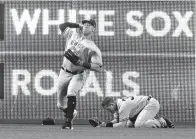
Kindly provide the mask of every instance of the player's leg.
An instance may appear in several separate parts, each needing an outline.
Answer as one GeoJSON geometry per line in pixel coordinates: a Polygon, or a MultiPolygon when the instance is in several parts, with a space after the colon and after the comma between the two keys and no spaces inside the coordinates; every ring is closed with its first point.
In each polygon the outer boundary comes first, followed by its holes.
{"type": "Polygon", "coordinates": [[[173,123],[170,120],[163,116],[159,117],[155,117],[159,110],[159,106],[160,108],[158,101],[156,99],[152,98],[149,102],[147,106],[141,111],[136,120],[135,125],[136,129],[138,127],[144,127],[161,128],[173,128],[175,127],[173,123]]]}
{"type": "Polygon", "coordinates": [[[59,74],[57,86],[57,107],[61,110],[66,110],[64,109],[68,106],[65,104],[65,97],[67,94],[67,89],[72,76],[71,76],[63,71],[62,69],[59,74]]]}
{"type": "Polygon", "coordinates": [[[158,120],[154,119],[150,120],[149,120],[145,123],[144,123],[142,127],[153,128],[160,128],[161,126],[160,122],[158,120]]]}
{"type": "MultiPolygon", "coordinates": [[[[71,129],[73,129],[73,122],[75,119],[77,115],[77,110],[75,109],[73,113],[73,119],[71,121],[71,129]]],[[[63,111],[65,111],[65,115],[64,116],[66,121],[67,115],[67,108],[63,111]]]]}
{"type": "Polygon", "coordinates": [[[174,124],[168,119],[166,117],[162,116],[161,117],[157,117],[152,119],[151,121],[151,119],[146,121],[141,127],[145,127],[158,128],[175,128],[174,124]]]}
{"type": "Polygon", "coordinates": [[[71,123],[73,119],[73,116],[74,110],[76,107],[76,95],[82,88],[84,84],[83,74],[77,74],[79,75],[74,75],[70,82],[69,87],[68,85],[67,96],[67,113],[66,118],[67,118],[65,123],[62,128],[65,129],[70,129],[72,128],[71,123]]]}
{"type": "Polygon", "coordinates": [[[135,122],[135,128],[150,127],[159,127],[161,126],[159,121],[155,119],[154,118],[159,111],[160,107],[159,103],[156,99],[152,98],[149,101],[149,102],[140,113],[137,118],[135,122]]]}
{"type": "Polygon", "coordinates": [[[162,116],[154,118],[159,121],[161,125],[161,128],[175,128],[174,124],[167,118],[165,116],[162,116]]]}
{"type": "MultiPolygon", "coordinates": [[[[67,118],[67,96],[65,99],[66,106],[65,104],[66,108],[62,111],[64,111],[64,117],[67,118]]],[[[73,120],[76,118],[77,114],[77,110],[75,108],[73,115],[73,120]]],[[[73,123],[73,122],[72,121],[72,123],[73,123]]]]}

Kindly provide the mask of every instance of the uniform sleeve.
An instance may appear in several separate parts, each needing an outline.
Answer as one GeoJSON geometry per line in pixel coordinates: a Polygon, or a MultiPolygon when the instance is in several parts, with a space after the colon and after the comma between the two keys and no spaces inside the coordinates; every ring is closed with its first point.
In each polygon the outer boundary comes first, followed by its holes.
{"type": "Polygon", "coordinates": [[[63,37],[67,40],[69,40],[74,32],[71,28],[67,27],[62,33],[63,37]]]}
{"type": "Polygon", "coordinates": [[[127,104],[127,106],[123,106],[123,107],[119,109],[119,122],[121,122],[129,120],[129,116],[130,112],[128,109],[129,108],[125,108],[129,106],[127,104]]]}
{"type": "Polygon", "coordinates": [[[96,65],[102,66],[103,65],[102,60],[102,56],[100,51],[96,52],[94,52],[91,57],[91,63],[98,64],[96,65]]]}

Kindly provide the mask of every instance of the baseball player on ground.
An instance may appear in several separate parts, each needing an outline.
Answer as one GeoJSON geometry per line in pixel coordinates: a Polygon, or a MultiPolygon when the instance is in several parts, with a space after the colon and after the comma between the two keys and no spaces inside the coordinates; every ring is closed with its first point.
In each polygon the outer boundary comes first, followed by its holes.
{"type": "Polygon", "coordinates": [[[62,64],[58,79],[57,92],[57,107],[64,112],[64,113],[66,117],[65,123],[63,124],[62,129],[73,129],[72,123],[73,115],[76,105],[76,93],[78,93],[82,88],[85,82],[87,76],[89,72],[89,70],[99,72],[103,71],[102,70],[102,57],[101,52],[94,42],[91,39],[96,27],[96,22],[92,19],[88,20],[83,20],[81,24],[67,22],[59,25],[60,31],[61,29],[62,34],[66,41],[65,49],[64,54],[63,64],[62,64]],[[72,28],[78,28],[79,32],[72,30],[72,28]],[[67,97],[67,105],[65,105],[64,98],[67,97]]]}
{"type": "Polygon", "coordinates": [[[160,107],[159,103],[156,99],[151,96],[130,96],[132,97],[127,97],[114,100],[113,99],[112,97],[106,97],[102,102],[102,107],[114,115],[114,120],[111,120],[113,121],[107,123],[101,122],[99,124],[100,127],[130,127],[141,128],[145,127],[158,128],[174,128],[174,126],[171,121],[164,117],[155,118],[155,117],[159,111],[160,107]]]}

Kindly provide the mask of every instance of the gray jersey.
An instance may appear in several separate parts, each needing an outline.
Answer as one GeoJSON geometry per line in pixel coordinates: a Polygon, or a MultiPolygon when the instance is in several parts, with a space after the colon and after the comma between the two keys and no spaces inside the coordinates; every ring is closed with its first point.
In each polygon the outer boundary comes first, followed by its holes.
{"type": "Polygon", "coordinates": [[[115,100],[117,101],[117,103],[118,111],[114,113],[114,119],[116,119],[120,122],[127,120],[129,120],[129,116],[131,118],[137,115],[148,103],[148,96],[129,96],[131,97],[127,97],[120,99],[115,100]]]}
{"type": "MultiPolygon", "coordinates": [[[[63,33],[63,35],[66,40],[65,51],[68,49],[71,49],[72,53],[73,52],[85,62],[94,63],[99,65],[102,66],[102,58],[101,53],[99,49],[95,44],[93,41],[85,39],[83,35],[74,31],[70,28],[68,27],[63,33]]],[[[85,70],[85,68],[80,66],[77,66],[73,64],[68,60],[64,57],[62,67],[65,67],[63,68],[73,72],[77,71],[81,71],[85,70]]]]}

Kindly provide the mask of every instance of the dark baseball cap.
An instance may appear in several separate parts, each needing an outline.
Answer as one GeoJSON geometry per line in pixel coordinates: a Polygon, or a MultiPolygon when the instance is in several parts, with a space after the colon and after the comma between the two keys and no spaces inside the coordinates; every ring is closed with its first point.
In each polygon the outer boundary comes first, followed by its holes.
{"type": "Polygon", "coordinates": [[[96,23],[95,20],[91,19],[89,20],[84,20],[83,19],[82,24],[86,23],[90,23],[92,26],[96,27],[96,23]]]}

